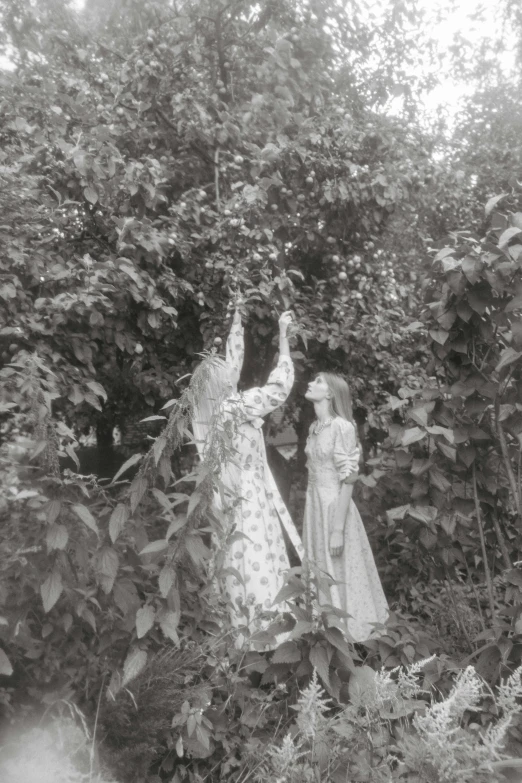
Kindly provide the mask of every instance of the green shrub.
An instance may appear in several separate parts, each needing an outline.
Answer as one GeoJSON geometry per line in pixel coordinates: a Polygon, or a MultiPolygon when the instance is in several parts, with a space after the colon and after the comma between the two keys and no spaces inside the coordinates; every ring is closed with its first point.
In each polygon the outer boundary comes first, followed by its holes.
{"type": "Polygon", "coordinates": [[[487,686],[471,666],[461,670],[455,679],[451,690],[445,698],[437,700],[421,687],[417,678],[428,660],[405,669],[376,673],[367,667],[359,668],[351,684],[351,703],[342,711],[332,711],[332,704],[320,686],[315,672],[310,684],[301,694],[296,705],[297,719],[286,736],[267,748],[255,778],[259,782],[275,777],[279,783],[367,781],[386,783],[393,781],[409,781],[417,783],[485,783],[504,779],[505,769],[522,767],[521,762],[505,753],[509,730],[521,711],[520,699],[522,695],[522,666],[497,689],[495,701],[496,716],[483,732],[477,724],[469,722],[469,714],[479,712],[488,696],[487,686]]]}

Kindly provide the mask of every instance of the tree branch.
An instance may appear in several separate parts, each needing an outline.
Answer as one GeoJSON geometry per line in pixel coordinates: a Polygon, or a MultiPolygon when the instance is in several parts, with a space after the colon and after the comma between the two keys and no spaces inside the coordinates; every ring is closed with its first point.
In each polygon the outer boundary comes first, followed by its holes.
{"type": "Polygon", "coordinates": [[[476,474],[476,466],[474,461],[473,466],[473,491],[477,521],[484,567],[486,583],[491,614],[493,623],[496,624],[496,619],[493,587],[487,554],[485,539],[483,528],[482,517],[478,492],[476,474]]]}
{"type": "Polygon", "coordinates": [[[216,147],[214,155],[214,165],[215,187],[215,191],[216,207],[219,213],[221,208],[220,197],[219,172],[219,147],[216,147]]]}
{"type": "Polygon", "coordinates": [[[507,548],[503,533],[502,532],[498,518],[498,512],[496,508],[495,509],[492,517],[496,535],[504,563],[506,569],[511,569],[513,566],[510,559],[509,552],[507,548]]]}
{"type": "Polygon", "coordinates": [[[516,479],[511,462],[505,433],[498,416],[499,410],[498,397],[495,409],[495,415],[496,427],[500,443],[501,451],[513,498],[520,520],[520,498],[516,479]]]}

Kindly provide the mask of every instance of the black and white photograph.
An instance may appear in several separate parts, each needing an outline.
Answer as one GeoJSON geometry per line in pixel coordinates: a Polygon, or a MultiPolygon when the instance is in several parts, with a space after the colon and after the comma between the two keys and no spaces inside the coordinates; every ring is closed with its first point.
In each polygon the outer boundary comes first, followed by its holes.
{"type": "Polygon", "coordinates": [[[0,0],[0,783],[522,783],[522,2],[515,0],[0,0]]]}

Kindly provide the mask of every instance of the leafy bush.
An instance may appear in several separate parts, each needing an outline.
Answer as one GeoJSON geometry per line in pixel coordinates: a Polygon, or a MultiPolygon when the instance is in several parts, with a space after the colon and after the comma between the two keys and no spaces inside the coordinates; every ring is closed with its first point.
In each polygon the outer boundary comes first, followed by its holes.
{"type": "Polygon", "coordinates": [[[519,759],[509,758],[504,751],[510,727],[521,712],[522,685],[520,668],[498,688],[495,701],[496,717],[483,734],[477,725],[469,722],[468,713],[477,711],[488,695],[487,688],[471,666],[458,674],[448,695],[441,700],[429,699],[429,693],[418,681],[418,676],[430,659],[407,668],[378,673],[367,667],[359,668],[350,685],[352,703],[342,711],[332,711],[332,704],[320,686],[316,673],[296,703],[297,719],[282,741],[268,747],[262,757],[262,765],[255,778],[260,782],[273,776],[281,783],[324,780],[340,783],[348,780],[384,782],[407,780],[425,783],[462,783],[480,781],[504,780],[503,770],[522,767],[519,759]]]}

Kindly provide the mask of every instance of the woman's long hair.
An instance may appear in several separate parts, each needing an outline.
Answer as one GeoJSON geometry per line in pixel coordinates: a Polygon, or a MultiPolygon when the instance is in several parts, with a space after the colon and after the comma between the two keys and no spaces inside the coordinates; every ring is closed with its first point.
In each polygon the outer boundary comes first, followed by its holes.
{"type": "Polygon", "coordinates": [[[214,357],[206,360],[201,368],[201,377],[199,377],[192,404],[192,429],[196,446],[201,460],[205,457],[207,448],[209,444],[209,436],[212,430],[216,425],[216,417],[220,406],[230,394],[230,369],[224,360],[219,357],[214,357]]]}
{"type": "Polygon", "coordinates": [[[331,403],[332,410],[334,414],[345,419],[354,425],[351,393],[347,381],[341,376],[337,374],[328,372],[320,373],[325,380],[332,394],[331,403]]]}

